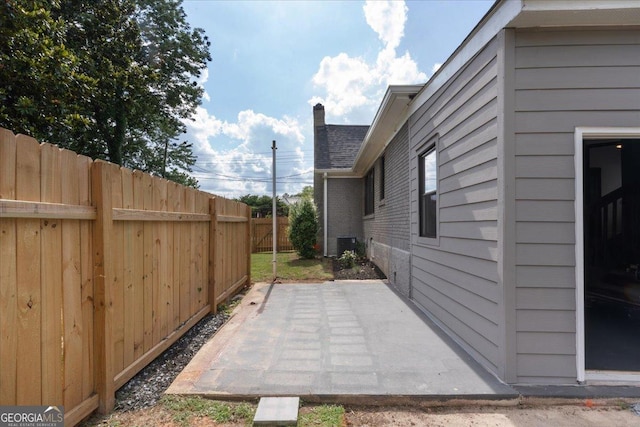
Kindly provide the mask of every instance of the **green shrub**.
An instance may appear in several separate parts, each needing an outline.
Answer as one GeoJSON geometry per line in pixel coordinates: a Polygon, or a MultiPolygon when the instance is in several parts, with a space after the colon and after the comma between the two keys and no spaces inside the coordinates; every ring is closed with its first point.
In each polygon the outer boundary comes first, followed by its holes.
{"type": "Polygon", "coordinates": [[[354,251],[348,250],[343,252],[343,253],[338,260],[339,260],[339,262],[343,268],[353,268],[355,265],[358,257],[354,251]]]}
{"type": "Polygon", "coordinates": [[[315,246],[317,241],[318,223],[317,210],[313,201],[308,198],[303,198],[289,208],[289,227],[288,231],[290,241],[300,257],[306,259],[310,259],[314,258],[316,254],[316,250],[315,246]]]}

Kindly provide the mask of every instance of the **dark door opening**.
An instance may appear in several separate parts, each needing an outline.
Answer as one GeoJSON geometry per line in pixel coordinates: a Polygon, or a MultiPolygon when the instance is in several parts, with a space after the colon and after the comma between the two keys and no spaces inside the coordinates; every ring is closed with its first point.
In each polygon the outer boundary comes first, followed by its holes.
{"type": "Polygon", "coordinates": [[[640,140],[584,141],[584,220],[585,280],[585,369],[591,370],[640,371],[640,140]]]}

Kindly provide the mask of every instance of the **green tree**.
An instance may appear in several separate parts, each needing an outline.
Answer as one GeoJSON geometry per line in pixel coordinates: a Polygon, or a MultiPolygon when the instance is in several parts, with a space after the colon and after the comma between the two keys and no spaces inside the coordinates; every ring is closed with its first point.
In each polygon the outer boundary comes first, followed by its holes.
{"type": "Polygon", "coordinates": [[[305,186],[300,193],[296,194],[296,196],[304,198],[308,198],[312,200],[313,202],[314,198],[314,190],[313,186],[305,186]]]}
{"type": "Polygon", "coordinates": [[[73,133],[72,129],[83,129],[91,123],[79,100],[87,98],[95,81],[81,72],[79,58],[66,44],[67,21],[55,15],[49,7],[55,7],[56,3],[47,1],[5,1],[0,4],[0,126],[47,141],[66,141],[73,133]]]}
{"type": "Polygon", "coordinates": [[[209,42],[202,29],[190,29],[180,1],[174,0],[65,0],[44,2],[18,0],[3,3],[0,48],[0,99],[5,107],[0,112],[0,125],[65,147],[80,153],[166,177],[185,184],[196,185],[196,181],[188,175],[195,160],[190,144],[178,138],[187,130],[184,121],[192,116],[202,97],[203,90],[195,81],[210,59],[209,42]],[[38,52],[49,46],[53,52],[38,52]],[[30,62],[37,62],[35,68],[29,68],[30,62]],[[15,73],[21,69],[28,69],[26,73],[15,73]]]}
{"type": "Polygon", "coordinates": [[[288,228],[289,239],[300,257],[307,259],[311,259],[315,257],[316,253],[316,249],[318,226],[317,210],[315,205],[311,199],[303,197],[300,201],[291,206],[289,212],[289,230],[288,228]]]}
{"type": "MultiPolygon", "coordinates": [[[[252,217],[256,218],[260,217],[261,218],[271,217],[273,208],[272,205],[272,197],[265,195],[254,195],[248,194],[235,199],[246,204],[252,208],[252,217]]],[[[289,212],[289,208],[280,198],[276,197],[276,204],[277,216],[281,217],[284,216],[288,216],[289,212]]]]}

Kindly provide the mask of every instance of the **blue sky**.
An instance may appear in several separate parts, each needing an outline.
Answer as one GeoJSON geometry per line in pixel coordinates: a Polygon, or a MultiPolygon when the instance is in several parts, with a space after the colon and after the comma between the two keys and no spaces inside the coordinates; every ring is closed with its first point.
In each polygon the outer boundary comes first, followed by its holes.
{"type": "Polygon", "coordinates": [[[303,186],[312,184],[313,150],[312,106],[319,102],[325,105],[327,123],[370,125],[388,84],[424,83],[458,46],[492,5],[494,0],[406,1],[372,1],[223,1],[185,0],[183,4],[190,26],[203,28],[211,41],[212,61],[200,81],[205,90],[205,97],[193,121],[188,122],[188,137],[198,158],[193,172],[203,190],[231,198],[246,194],[271,194],[271,140],[277,140],[277,194],[296,194],[303,186]]]}

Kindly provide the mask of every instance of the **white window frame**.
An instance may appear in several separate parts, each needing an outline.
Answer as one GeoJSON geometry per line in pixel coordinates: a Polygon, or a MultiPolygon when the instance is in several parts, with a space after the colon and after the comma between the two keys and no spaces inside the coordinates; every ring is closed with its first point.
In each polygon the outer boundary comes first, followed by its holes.
{"type": "Polygon", "coordinates": [[[416,208],[416,221],[415,239],[414,243],[420,245],[436,247],[440,246],[440,172],[440,149],[439,144],[440,134],[435,134],[424,139],[422,143],[417,146],[414,151],[418,164],[416,169],[417,175],[417,184],[416,193],[418,197],[416,208]],[[436,192],[437,196],[436,213],[436,237],[420,236],[420,223],[421,219],[420,214],[420,196],[420,164],[424,154],[432,149],[435,153],[436,163],[436,192]]]}

